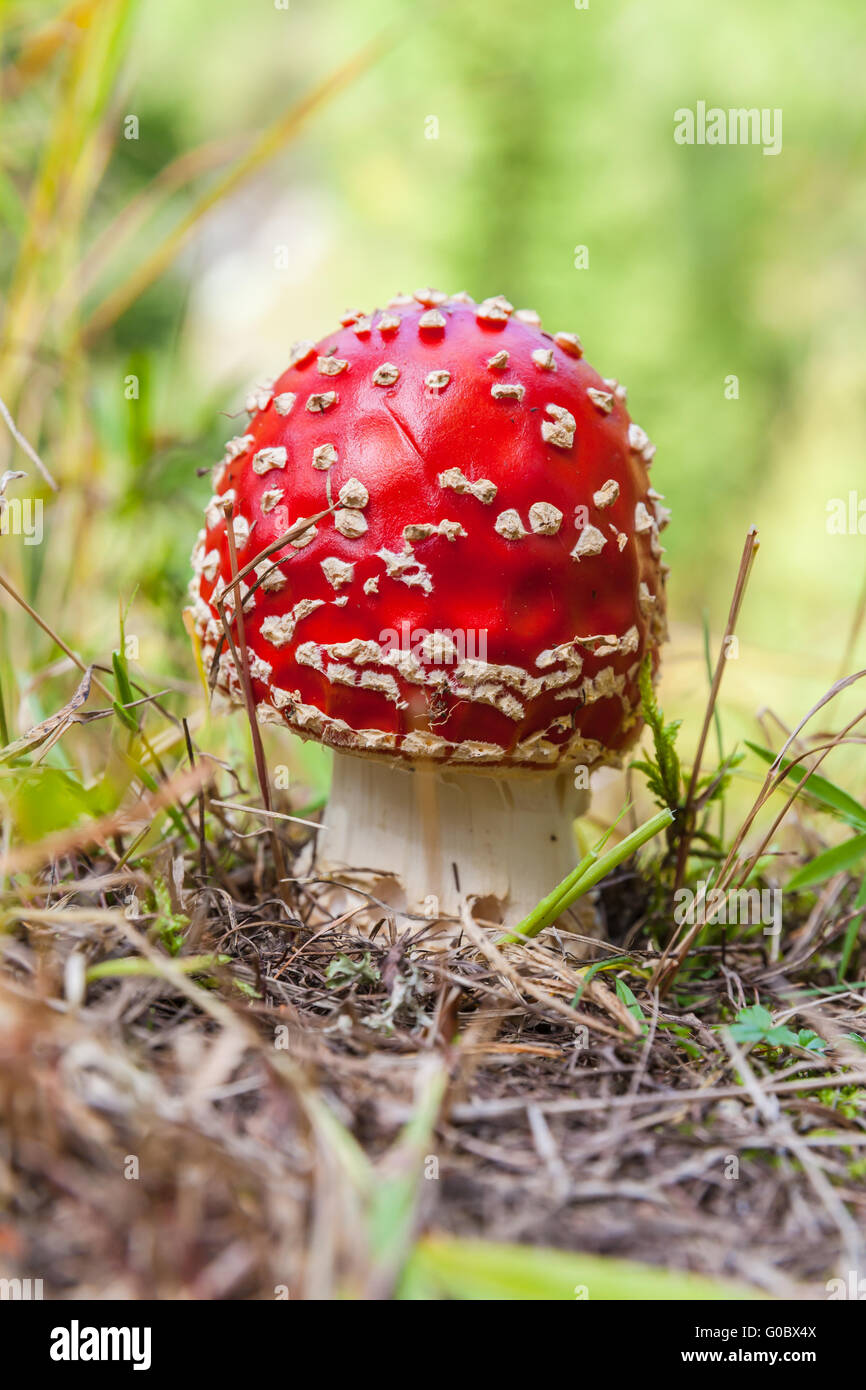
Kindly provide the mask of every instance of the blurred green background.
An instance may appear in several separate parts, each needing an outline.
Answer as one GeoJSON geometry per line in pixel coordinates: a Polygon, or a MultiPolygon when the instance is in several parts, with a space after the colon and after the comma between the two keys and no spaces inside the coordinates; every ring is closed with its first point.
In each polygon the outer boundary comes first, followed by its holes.
{"type": "MultiPolygon", "coordinates": [[[[672,634],[662,692],[669,713],[687,715],[684,745],[694,744],[707,686],[700,623],[705,610],[719,639],[747,526],[757,524],[763,540],[722,695],[727,729],[754,732],[754,711],[767,704],[792,724],[865,649],[856,625],[866,559],[866,536],[827,534],[827,501],[866,489],[863,330],[866,290],[862,3],[738,0],[710,8],[679,0],[546,1],[492,0],[422,5],[383,0],[252,0],[93,1],[65,7],[12,1],[3,8],[2,212],[0,394],[62,487],[45,498],[45,544],[0,536],[0,564],[75,649],[103,660],[117,640],[117,599],[134,597],[128,627],[139,638],[139,669],[163,685],[195,678],[181,618],[191,547],[211,484],[195,473],[216,461],[249,386],[282,370],[294,338],[321,336],[347,307],[369,308],[424,283],[537,308],[547,328],[578,331],[592,364],[628,383],[630,410],[659,446],[652,477],[675,513],[665,537],[670,562],[672,634]],[[675,144],[674,110],[697,104],[783,109],[783,150],[675,144]],[[383,43],[304,115],[298,103],[379,35],[383,43]],[[285,116],[268,156],[251,168],[250,143],[285,116]],[[726,378],[738,377],[739,398],[726,399],[726,378]],[[138,400],[127,400],[128,377],[139,379],[138,400]]],[[[17,725],[39,713],[36,679],[56,650],[4,602],[3,668],[20,701],[17,725]]],[[[27,468],[6,496],[33,495],[33,466],[2,431],[0,469],[27,468]]]]}

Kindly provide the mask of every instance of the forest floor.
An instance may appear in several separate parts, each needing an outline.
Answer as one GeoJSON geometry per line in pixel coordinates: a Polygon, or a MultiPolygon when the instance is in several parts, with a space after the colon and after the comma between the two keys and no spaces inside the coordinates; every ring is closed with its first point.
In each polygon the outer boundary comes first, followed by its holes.
{"type": "Polygon", "coordinates": [[[472,921],[433,924],[375,908],[361,893],[335,918],[322,881],[275,882],[263,837],[211,848],[216,870],[203,879],[193,855],[166,860],[167,898],[125,864],[118,837],[110,853],[76,854],[63,881],[43,882],[4,941],[0,1012],[0,1188],[0,1272],[41,1278],[53,1298],[263,1298],[532,1296],[532,1276],[486,1258],[473,1240],[544,1248],[546,1287],[573,1298],[567,1279],[601,1297],[745,1296],[827,1297],[828,1281],[862,1267],[866,1126],[863,994],[835,984],[828,951],[846,930],[844,884],[787,932],[776,960],[761,934],[698,947],[685,961],[688,989],[660,997],[646,985],[659,951],[645,943],[651,893],[633,862],[605,881],[597,902],[608,940],[586,942],[586,961],[566,950],[568,917],[525,945],[495,946],[496,931],[472,921]],[[738,1043],[727,1023],[760,1000],[781,1032],[738,1043]],[[666,1296],[669,1269],[722,1281],[715,1290],[693,1277],[666,1296]],[[560,1270],[552,1250],[579,1253],[560,1270]]]}

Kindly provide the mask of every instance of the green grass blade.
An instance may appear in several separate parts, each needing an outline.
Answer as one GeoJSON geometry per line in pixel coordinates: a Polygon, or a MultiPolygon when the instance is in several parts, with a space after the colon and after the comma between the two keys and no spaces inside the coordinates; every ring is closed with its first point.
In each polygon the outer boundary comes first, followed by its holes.
{"type": "MultiPolygon", "coordinates": [[[[866,808],[847,793],[826,778],[815,773],[810,776],[804,790],[804,794],[821,803],[830,811],[836,814],[854,828],[866,831],[866,808]]],[[[803,782],[808,775],[808,769],[800,765],[794,765],[790,759],[782,759],[780,766],[792,780],[799,784],[803,782]]],[[[775,754],[746,739],[746,746],[769,765],[775,762],[775,754]]]]}
{"type": "Polygon", "coordinates": [[[629,955],[614,955],[595,962],[581,972],[581,983],[571,1001],[571,1007],[576,1010],[587,986],[592,980],[596,974],[605,969],[621,964],[628,964],[632,961],[629,955]]]}
{"type": "Polygon", "coordinates": [[[615,982],[615,990],[617,997],[625,1006],[641,1027],[643,1033],[647,1034],[648,1026],[646,1018],[635,995],[626,982],[618,978],[615,982]]]}
{"type": "Polygon", "coordinates": [[[630,803],[627,803],[593,848],[585,854],[568,876],[541,900],[525,920],[526,926],[514,930],[521,930],[521,936],[536,935],[548,922],[549,913],[554,913],[550,920],[555,920],[557,903],[582,877],[597,861],[599,854],[617,826],[630,808],[630,803]]]}
{"type": "Polygon", "coordinates": [[[580,897],[644,844],[673,822],[672,810],[666,808],[652,817],[601,858],[593,850],[582,859],[576,868],[516,927],[497,941],[498,945],[529,939],[551,924],[580,897]]]}
{"type": "Polygon", "coordinates": [[[787,883],[787,890],[794,891],[812,887],[824,882],[838,873],[850,870],[866,857],[866,833],[852,837],[841,845],[835,846],[819,855],[796,872],[787,883]]]}
{"type": "Polygon", "coordinates": [[[369,1213],[370,1240],[373,1257],[379,1268],[399,1269],[411,1241],[417,1210],[423,1163],[432,1146],[434,1130],[446,1091],[448,1076],[444,1065],[435,1064],[424,1081],[412,1115],[389,1155],[385,1158],[379,1178],[373,1187],[369,1213]]]}
{"type": "Polygon", "coordinates": [[[596,851],[589,851],[581,860],[569,876],[558,884],[514,930],[513,934],[507,935],[501,939],[501,943],[534,936],[546,925],[558,915],[556,904],[576,886],[597,860],[596,851]]]}
{"type": "MultiPolygon", "coordinates": [[[[864,914],[861,910],[849,922],[846,930],[836,978],[840,983],[844,981],[858,936],[860,927],[864,919],[864,914]]],[[[866,908],[866,876],[864,876],[855,899],[854,907],[862,909],[866,908]]]]}
{"type": "Polygon", "coordinates": [[[630,1261],[529,1246],[510,1245],[438,1235],[427,1237],[418,1243],[409,1264],[409,1297],[414,1289],[437,1290],[440,1298],[471,1301],[486,1300],[545,1301],[756,1300],[763,1296],[755,1289],[682,1271],[675,1271],[630,1261]]]}
{"type": "MultiPolygon", "coordinates": [[[[141,977],[160,977],[161,972],[157,964],[139,957],[124,957],[99,962],[87,969],[85,979],[87,983],[93,983],[100,980],[118,978],[141,977]]],[[[177,968],[188,974],[210,971],[219,966],[229,963],[232,959],[230,955],[212,953],[196,955],[178,959],[174,962],[177,968]]]]}

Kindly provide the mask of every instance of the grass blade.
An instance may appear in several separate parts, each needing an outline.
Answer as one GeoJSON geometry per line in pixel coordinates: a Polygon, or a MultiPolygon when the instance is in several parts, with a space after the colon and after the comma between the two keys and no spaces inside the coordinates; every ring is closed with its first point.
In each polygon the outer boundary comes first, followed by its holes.
{"type": "Polygon", "coordinates": [[[819,855],[796,872],[786,884],[788,891],[795,891],[815,886],[841,872],[845,872],[855,867],[862,859],[866,858],[866,832],[855,836],[840,845],[835,846],[819,855]]]}
{"type": "Polygon", "coordinates": [[[761,1299],[761,1293],[745,1286],[629,1261],[535,1247],[503,1244],[438,1235],[425,1238],[414,1249],[409,1272],[417,1278],[420,1287],[437,1288],[439,1297],[462,1300],[593,1300],[702,1300],[761,1299]]]}
{"type": "MultiPolygon", "coordinates": [[[[864,912],[860,910],[847,925],[837,973],[837,980],[841,983],[845,979],[856,942],[857,942],[860,926],[864,919],[864,912]]],[[[866,876],[864,876],[855,899],[854,909],[866,909],[866,876]]]]}
{"type": "Polygon", "coordinates": [[[650,839],[671,824],[674,818],[672,812],[666,808],[656,814],[601,857],[594,851],[590,851],[567,877],[516,927],[497,941],[498,945],[525,940],[533,937],[556,920],[563,912],[650,839]]]}

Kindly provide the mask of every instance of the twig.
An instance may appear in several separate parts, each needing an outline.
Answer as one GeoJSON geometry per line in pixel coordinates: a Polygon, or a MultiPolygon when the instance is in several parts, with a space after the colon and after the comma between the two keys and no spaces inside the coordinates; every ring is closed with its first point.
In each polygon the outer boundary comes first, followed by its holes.
{"type": "Polygon", "coordinates": [[[844,677],[852,662],[858,637],[866,621],[866,573],[864,573],[864,582],[858,600],[843,655],[840,672],[840,678],[844,677]]]}
{"type": "MultiPolygon", "coordinates": [[[[84,673],[89,669],[82,660],[39,615],[27,602],[4,575],[0,571],[0,587],[4,588],[9,594],[69,658],[80,671],[84,673]]],[[[95,674],[92,678],[94,684],[111,702],[115,696],[95,674]]]]}
{"type": "Polygon", "coordinates": [[[744,1051],[740,1048],[727,1028],[722,1028],[721,1033],[722,1040],[732,1062],[741,1074],[744,1086],[752,1098],[758,1111],[770,1127],[780,1127],[784,1132],[784,1137],[780,1136],[780,1145],[789,1149],[800,1162],[812,1187],[831,1219],[837,1227],[845,1245],[850,1267],[857,1268],[860,1262],[861,1243],[857,1226],[809,1149],[803,1146],[787,1118],[783,1116],[777,1097],[766,1094],[751,1067],[744,1051]]]}
{"type": "Polygon", "coordinates": [[[212,799],[211,804],[220,806],[226,809],[244,812],[268,818],[287,821],[311,827],[318,830],[325,828],[321,823],[286,813],[281,813],[268,809],[227,801],[212,799]]]}
{"type": "MultiPolygon", "coordinates": [[[[649,1104],[660,1104],[681,1106],[687,1103],[708,1103],[731,1098],[743,1099],[743,1086],[729,1085],[668,1091],[662,1093],[645,1091],[632,1095],[624,1095],[537,1100],[538,1105],[546,1114],[573,1114],[587,1112],[606,1112],[611,1109],[649,1104]]],[[[455,1122],[468,1122],[501,1118],[525,1110],[526,1098],[508,1097],[479,1101],[453,1107],[450,1118],[455,1122]]],[[[835,1076],[780,1082],[770,1081],[765,1084],[764,1091],[776,1095],[800,1091],[811,1091],[861,1085],[866,1084],[866,1070],[844,1072],[835,1076]]]]}
{"type": "Polygon", "coordinates": [[[0,398],[0,413],[5,421],[10,432],[18,444],[36,466],[45,481],[52,490],[56,492],[59,490],[58,485],[36,451],[23,434],[19,431],[9,410],[1,396],[0,398]]]}
{"type": "Polygon", "coordinates": [[[554,1010],[565,1018],[574,1026],[584,1026],[588,1029],[616,1039],[622,1039],[621,1032],[588,1014],[580,1013],[536,985],[529,979],[516,970],[476,924],[469,913],[468,905],[464,903],[461,918],[464,931],[473,943],[488,959],[496,971],[509,980],[519,993],[525,992],[538,1002],[554,1010]]]}
{"type": "MultiPolygon", "coordinates": [[[[726,884],[732,875],[739,849],[759,812],[770,796],[787,774],[789,768],[781,768],[788,749],[797,739],[802,730],[815,714],[842,691],[866,676],[866,668],[834,684],[810,710],[790,735],[767,772],[762,787],[752,808],[736,836],[720,873],[719,884],[726,884]]],[[[816,763],[797,785],[797,793],[807,786],[809,776],[820,763],[816,763]]],[[[809,754],[802,754],[791,760],[791,766],[809,754]]],[[[859,714],[848,728],[853,727],[863,717],[859,714]]],[[[838,737],[843,739],[848,731],[847,727],[838,737]]]]}
{"type": "Polygon", "coordinates": [[[213,691],[217,677],[219,661],[225,639],[237,669],[240,663],[231,633],[231,626],[226,617],[225,608],[226,595],[233,590],[236,606],[243,607],[261,585],[272,570],[292,559],[292,554],[281,557],[269,570],[258,577],[243,596],[240,592],[240,582],[265,559],[333,511],[338,504],[334,504],[308,518],[301,518],[284,533],[266,546],[233,575],[217,597],[212,594],[211,599],[216,607],[223,626],[223,635],[217,642],[208,677],[208,688],[213,691]]]}
{"type": "MultiPolygon", "coordinates": [[[[204,788],[200,787],[197,794],[198,812],[199,865],[202,878],[207,876],[207,857],[205,824],[206,816],[205,795],[204,788]]],[[[191,769],[196,767],[195,755],[187,718],[183,717],[182,721],[187,751],[191,769]]]]}

